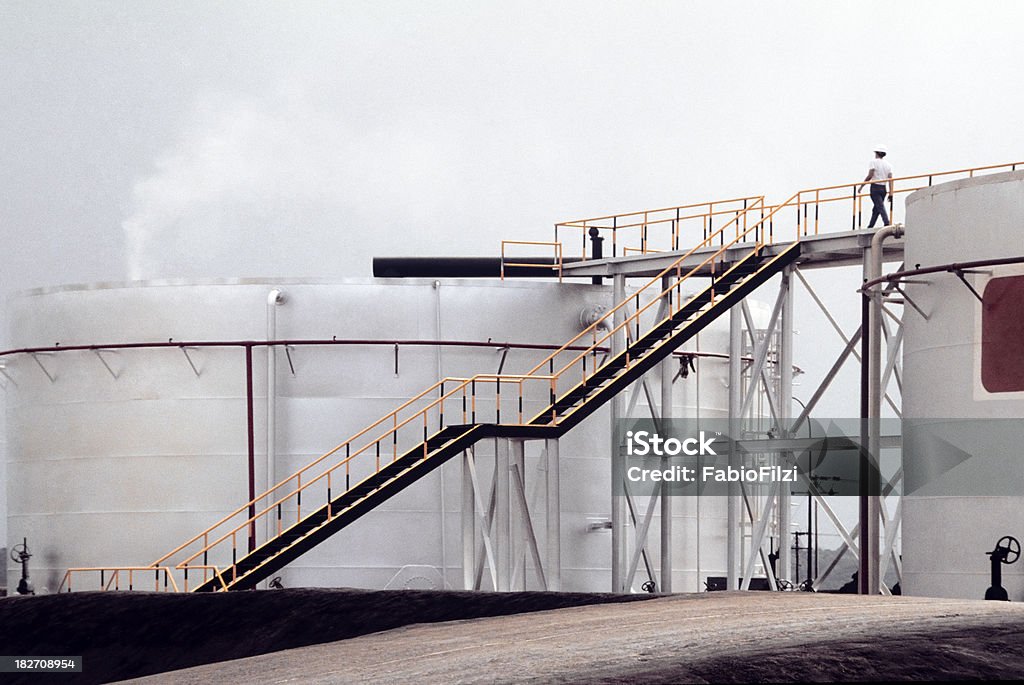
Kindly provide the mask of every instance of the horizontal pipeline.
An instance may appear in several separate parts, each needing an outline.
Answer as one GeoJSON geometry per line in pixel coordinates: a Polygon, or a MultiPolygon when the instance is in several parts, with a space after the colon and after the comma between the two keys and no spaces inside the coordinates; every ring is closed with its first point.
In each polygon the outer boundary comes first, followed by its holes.
{"type": "MultiPolygon", "coordinates": [[[[424,346],[535,350],[552,351],[563,349],[561,345],[534,343],[516,343],[485,341],[394,339],[290,339],[280,340],[176,341],[172,338],[165,342],[146,342],[62,345],[58,343],[52,346],[28,347],[0,351],[0,357],[28,354],[82,351],[104,351],[128,349],[143,349],[223,347],[253,348],[258,347],[343,345],[341,346],[424,346]]],[[[729,359],[728,353],[692,351],[673,351],[673,356],[681,358],[729,359]]],[[[567,351],[592,351],[600,353],[608,352],[609,348],[601,346],[595,347],[581,345],[563,347],[567,351]]],[[[753,362],[753,357],[745,356],[740,359],[745,362],[753,362]]],[[[799,367],[794,366],[795,372],[802,373],[799,367]]]]}
{"type": "MultiPolygon", "coordinates": [[[[502,274],[502,257],[374,257],[373,262],[373,277],[385,278],[500,278],[502,274]]],[[[551,258],[535,257],[514,257],[515,265],[505,264],[504,276],[520,278],[525,277],[548,278],[558,277],[553,267],[557,267],[557,262],[551,258]]],[[[581,257],[567,257],[562,260],[562,265],[583,261],[581,257]]]]}

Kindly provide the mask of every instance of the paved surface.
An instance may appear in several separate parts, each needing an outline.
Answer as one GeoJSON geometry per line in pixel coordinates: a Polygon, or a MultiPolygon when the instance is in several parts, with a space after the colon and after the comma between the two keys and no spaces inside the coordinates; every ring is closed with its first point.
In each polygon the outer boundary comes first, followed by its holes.
{"type": "Polygon", "coordinates": [[[954,677],[1010,678],[1024,673],[1024,605],[995,602],[796,593],[708,593],[699,595],[682,595],[632,604],[590,606],[494,618],[412,626],[356,638],[177,671],[134,681],[152,683],[258,682],[263,683],[382,683],[607,682],[706,682],[766,680],[940,679],[954,677]]]}

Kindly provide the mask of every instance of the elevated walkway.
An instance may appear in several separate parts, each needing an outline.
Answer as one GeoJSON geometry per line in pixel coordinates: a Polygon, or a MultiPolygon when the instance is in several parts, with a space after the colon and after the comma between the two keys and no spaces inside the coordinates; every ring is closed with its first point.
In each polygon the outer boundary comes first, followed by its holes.
{"type": "MultiPolygon", "coordinates": [[[[853,231],[806,236],[799,238],[800,254],[796,264],[802,269],[859,265],[863,262],[865,250],[870,246],[871,240],[877,229],[860,229],[853,231]]],[[[651,277],[658,274],[679,258],[680,252],[651,253],[640,254],[565,263],[561,269],[566,277],[612,277],[618,275],[629,277],[651,277]]],[[[681,268],[688,270],[699,267],[693,276],[710,276],[710,268],[701,264],[716,248],[702,248],[685,257],[680,263],[681,268]]],[[[889,241],[884,245],[883,262],[901,262],[903,258],[903,241],[889,241]]],[[[729,247],[722,256],[723,263],[730,264],[744,256],[744,245],[729,247]]],[[[765,255],[776,256],[789,247],[787,243],[765,245],[765,255]]]]}

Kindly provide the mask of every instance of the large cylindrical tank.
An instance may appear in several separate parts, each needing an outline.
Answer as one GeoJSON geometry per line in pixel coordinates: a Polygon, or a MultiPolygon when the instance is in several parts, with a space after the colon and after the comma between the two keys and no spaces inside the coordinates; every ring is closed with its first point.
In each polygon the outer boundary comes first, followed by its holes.
{"type": "MultiPolygon", "coordinates": [[[[915,278],[905,286],[914,306],[905,306],[903,414],[904,418],[904,462],[907,476],[902,531],[904,594],[982,599],[990,583],[989,553],[1003,535],[1024,539],[1024,473],[1021,450],[1024,440],[1024,326],[1024,265],[984,266],[961,274],[937,273],[915,278]]],[[[906,268],[1024,256],[1024,172],[1018,171],[946,183],[915,192],[907,199],[906,268]]],[[[1024,600],[1024,563],[1002,566],[1003,584],[1013,601],[1024,600]]]]}
{"type": "MultiPolygon", "coordinates": [[[[6,357],[8,409],[9,539],[29,537],[36,586],[55,590],[67,567],[146,565],[248,500],[248,446],[245,349],[239,346],[183,348],[27,352],[6,357]]],[[[162,281],[49,288],[20,293],[9,303],[11,348],[154,342],[267,340],[268,293],[281,291],[281,302],[273,308],[274,339],[446,340],[561,344],[582,330],[581,315],[595,305],[609,305],[610,287],[530,282],[395,280],[349,280],[338,282],[268,279],[217,281],[162,281]]],[[[481,347],[390,345],[295,346],[276,348],[275,450],[270,482],[288,475],[444,376],[525,371],[547,352],[481,347]]],[[[455,459],[287,567],[281,574],[287,586],[461,587],[460,466],[455,459]]],[[[601,526],[610,512],[610,419],[606,408],[561,439],[563,590],[599,590],[610,588],[608,531],[601,526]]],[[[725,505],[716,498],[676,502],[675,590],[698,590],[703,576],[724,574],[725,505]]],[[[676,414],[693,416],[698,401],[704,416],[721,416],[727,403],[725,359],[698,359],[698,373],[676,379],[676,414]]],[[[252,354],[256,485],[260,492],[267,482],[267,348],[255,347],[252,354]]],[[[725,352],[725,323],[716,323],[686,348],[725,352]]],[[[541,462],[538,443],[530,443],[526,452],[527,496],[532,502],[541,462]]],[[[485,460],[494,447],[481,444],[485,460]]]]}

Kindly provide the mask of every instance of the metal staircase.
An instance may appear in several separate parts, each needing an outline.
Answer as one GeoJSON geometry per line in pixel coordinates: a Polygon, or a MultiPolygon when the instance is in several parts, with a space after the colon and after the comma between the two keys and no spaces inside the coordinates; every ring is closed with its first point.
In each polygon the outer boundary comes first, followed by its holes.
{"type": "Polygon", "coordinates": [[[229,590],[250,588],[375,507],[409,486],[479,440],[488,437],[559,437],[572,428],[769,278],[794,261],[799,254],[799,244],[793,244],[777,256],[767,259],[761,257],[762,245],[757,245],[699,293],[632,342],[619,354],[609,358],[584,380],[558,398],[526,424],[478,423],[447,424],[370,475],[326,502],[275,537],[240,558],[233,559],[226,578],[216,574],[197,587],[196,591],[229,590]]]}
{"type": "MultiPolygon", "coordinates": [[[[851,202],[853,228],[860,226],[863,198],[856,183],[800,191],[779,205],[765,206],[763,197],[751,197],[556,224],[556,263],[561,277],[559,230],[581,230],[583,261],[587,260],[586,234],[597,229],[611,235],[613,257],[663,252],[670,261],[664,269],[525,374],[491,374],[443,379],[148,566],[69,569],[61,588],[71,591],[73,575],[99,572],[100,589],[133,588],[138,578],[152,579],[153,589],[210,591],[248,589],[479,441],[489,437],[557,438],[569,431],[746,296],[801,257],[801,238],[818,236],[819,212],[851,202]],[[783,210],[795,210],[795,232],[791,240],[775,241],[775,222],[782,222],[783,210]],[[616,247],[617,237],[635,231],[640,248],[616,247]],[[666,242],[654,249],[657,228],[666,242]],[[679,245],[695,245],[684,253],[679,245]],[[541,409],[531,417],[528,408],[541,409]]],[[[909,177],[902,193],[932,184],[933,177],[1017,169],[1017,163],[909,177]]]]}

